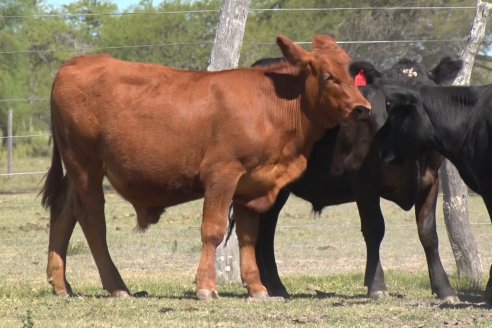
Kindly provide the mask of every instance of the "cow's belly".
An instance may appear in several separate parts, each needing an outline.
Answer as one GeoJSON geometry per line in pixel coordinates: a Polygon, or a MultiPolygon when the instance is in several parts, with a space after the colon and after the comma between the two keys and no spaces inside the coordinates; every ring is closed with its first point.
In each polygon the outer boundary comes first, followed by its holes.
{"type": "Polygon", "coordinates": [[[280,190],[288,184],[299,178],[305,170],[307,162],[305,156],[299,156],[293,160],[283,163],[269,163],[262,165],[250,172],[244,174],[239,181],[236,191],[234,200],[244,204],[250,208],[258,212],[265,212],[273,205],[280,190]]]}
{"type": "Polygon", "coordinates": [[[120,167],[106,167],[106,175],[111,184],[118,193],[135,206],[168,207],[194,200],[202,197],[203,195],[197,176],[186,171],[178,172],[169,168],[153,169],[146,167],[138,169],[139,168],[124,169],[120,167]]]}

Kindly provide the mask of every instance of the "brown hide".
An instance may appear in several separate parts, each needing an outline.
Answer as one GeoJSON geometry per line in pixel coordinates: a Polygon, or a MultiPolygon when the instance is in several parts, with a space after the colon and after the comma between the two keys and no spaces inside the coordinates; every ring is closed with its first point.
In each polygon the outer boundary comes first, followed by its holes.
{"type": "MultiPolygon", "coordinates": [[[[349,118],[352,111],[371,107],[355,86],[348,72],[350,58],[330,37],[318,36],[313,42],[313,52],[308,52],[282,36],[277,41],[288,61],[268,68],[240,69],[217,72],[183,71],[160,65],[120,61],[105,55],[77,57],[64,64],[55,78],[51,99],[52,126],[55,146],[53,161],[44,189],[43,204],[52,207],[52,222],[63,217],[75,216],[84,230],[100,272],[104,287],[114,295],[127,291],[115,269],[106,267],[110,261],[105,242],[102,179],[105,175],[117,191],[135,207],[140,228],[146,228],[149,223],[155,223],[166,207],[204,197],[202,240],[204,247],[197,275],[197,290],[214,291],[213,254],[225,231],[228,207],[233,198],[248,218],[268,209],[273,203],[280,189],[300,176],[306,166],[306,161],[313,144],[326,130],[349,118]],[[56,162],[58,151],[65,166],[67,183],[62,188],[56,162]]],[[[58,252],[64,265],[64,244],[50,238],[50,257],[48,273],[56,292],[62,294],[70,288],[53,273],[58,252]]],[[[250,282],[245,282],[251,294],[264,290],[250,282]]],[[[239,236],[242,248],[248,243],[239,236]]],[[[208,293],[198,296],[208,298],[208,293]]]]}

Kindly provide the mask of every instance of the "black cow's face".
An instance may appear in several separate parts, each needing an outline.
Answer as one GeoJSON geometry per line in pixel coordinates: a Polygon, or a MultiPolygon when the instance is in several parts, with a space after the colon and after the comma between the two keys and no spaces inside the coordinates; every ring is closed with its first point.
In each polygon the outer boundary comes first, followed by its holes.
{"type": "Polygon", "coordinates": [[[380,153],[387,162],[400,163],[411,157],[415,158],[422,150],[429,149],[429,143],[432,137],[432,127],[429,119],[424,110],[422,103],[418,101],[418,90],[425,85],[440,85],[452,82],[459,72],[462,65],[462,60],[454,60],[449,57],[444,57],[436,67],[429,71],[419,63],[407,59],[403,59],[386,71],[380,72],[369,62],[354,62],[350,67],[350,72],[354,78],[362,71],[365,75],[367,85],[384,91],[385,105],[381,108],[381,104],[372,106],[372,112],[371,121],[379,127],[383,126],[379,134],[384,139],[380,153]],[[388,114],[388,120],[384,123],[388,114]]]}
{"type": "Polygon", "coordinates": [[[432,141],[432,133],[433,129],[429,118],[422,103],[419,98],[419,93],[405,87],[392,85],[383,87],[386,95],[387,103],[389,114],[386,123],[381,130],[381,134],[383,141],[380,150],[380,154],[383,160],[389,163],[399,164],[410,158],[415,159],[420,153],[428,150],[432,141]]]}

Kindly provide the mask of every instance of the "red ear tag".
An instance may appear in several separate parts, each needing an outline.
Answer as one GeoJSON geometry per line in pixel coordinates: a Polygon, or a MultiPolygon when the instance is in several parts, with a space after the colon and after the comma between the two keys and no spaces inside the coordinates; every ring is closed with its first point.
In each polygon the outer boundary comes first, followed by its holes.
{"type": "Polygon", "coordinates": [[[355,84],[358,88],[359,87],[367,86],[366,75],[365,77],[364,70],[362,69],[360,69],[358,74],[355,77],[355,84]]]}

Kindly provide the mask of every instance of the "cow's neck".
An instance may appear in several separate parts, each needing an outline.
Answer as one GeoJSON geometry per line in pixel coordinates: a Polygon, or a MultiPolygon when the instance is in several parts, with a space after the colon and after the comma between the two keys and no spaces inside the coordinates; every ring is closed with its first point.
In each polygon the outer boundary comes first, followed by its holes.
{"type": "Polygon", "coordinates": [[[460,157],[463,149],[463,145],[468,136],[467,134],[473,115],[473,108],[477,101],[474,94],[469,92],[469,88],[457,87],[428,87],[422,89],[424,101],[424,109],[430,119],[434,133],[433,143],[435,148],[443,155],[451,159],[460,157]]]}
{"type": "Polygon", "coordinates": [[[317,117],[319,110],[312,104],[307,103],[306,98],[306,84],[307,82],[305,74],[296,67],[287,64],[273,67],[272,71],[265,73],[271,80],[273,89],[272,91],[275,95],[274,105],[266,110],[270,111],[268,115],[274,126],[283,126],[291,136],[288,146],[290,154],[302,155],[307,158],[310,153],[315,142],[322,138],[326,130],[322,120],[317,117]]]}

